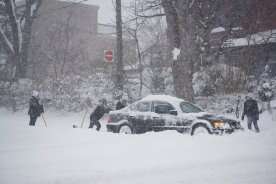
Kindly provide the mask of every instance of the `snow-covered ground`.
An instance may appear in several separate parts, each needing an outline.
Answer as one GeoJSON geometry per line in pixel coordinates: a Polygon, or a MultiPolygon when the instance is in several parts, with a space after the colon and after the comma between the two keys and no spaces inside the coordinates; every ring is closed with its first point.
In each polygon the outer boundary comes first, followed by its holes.
{"type": "MultiPolygon", "coordinates": [[[[80,184],[84,183],[99,184],[105,183],[128,184],[138,183],[147,184],[178,184],[182,183],[197,184],[207,183],[218,184],[271,184],[276,183],[276,125],[267,114],[262,114],[260,122],[261,133],[257,134],[247,130],[230,135],[220,136],[213,136],[205,135],[194,137],[171,131],[138,135],[122,135],[107,133],[104,128],[101,132],[85,129],[73,129],[72,124],[80,123],[82,114],[77,114],[46,112],[45,116],[49,128],[45,128],[41,119],[37,121],[38,127],[29,127],[26,112],[12,113],[0,108],[0,184],[69,184],[73,183],[80,184]]],[[[88,127],[88,118],[84,126],[88,127]]]]}

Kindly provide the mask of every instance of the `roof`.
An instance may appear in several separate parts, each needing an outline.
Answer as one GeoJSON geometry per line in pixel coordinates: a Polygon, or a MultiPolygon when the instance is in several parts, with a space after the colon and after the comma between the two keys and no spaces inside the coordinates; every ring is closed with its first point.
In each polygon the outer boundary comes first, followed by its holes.
{"type": "Polygon", "coordinates": [[[265,44],[270,43],[276,43],[276,29],[272,30],[257,33],[249,35],[248,36],[243,38],[239,38],[229,39],[224,42],[223,47],[227,48],[234,47],[248,46],[265,44]]]}
{"type": "Polygon", "coordinates": [[[166,100],[164,101],[175,102],[180,102],[185,101],[185,100],[175,97],[168,95],[158,95],[160,94],[156,95],[152,94],[153,95],[149,95],[141,99],[141,101],[162,101],[166,100]]]}
{"type": "Polygon", "coordinates": [[[85,0],[53,0],[61,3],[64,3],[65,5],[64,9],[65,8],[69,6],[73,6],[76,5],[86,7],[92,8],[96,8],[98,10],[100,7],[98,5],[94,4],[88,4],[84,3],[87,1],[85,0]]]}
{"type": "MultiPolygon", "coordinates": [[[[211,34],[224,32],[227,30],[223,27],[217,27],[211,30],[211,34]]],[[[230,31],[240,31],[244,29],[241,27],[234,27],[230,29],[232,30],[230,31]]]]}
{"type": "MultiPolygon", "coordinates": [[[[100,35],[107,35],[116,37],[116,25],[107,24],[103,24],[99,23],[98,25],[97,23],[97,33],[100,35]]],[[[134,38],[131,36],[134,32],[134,30],[132,29],[124,29],[123,27],[123,38],[126,39],[130,40],[134,38]],[[132,34],[129,33],[132,32],[132,34]]]]}
{"type": "Polygon", "coordinates": [[[213,29],[212,28],[211,33],[215,33],[224,32],[225,30],[225,28],[223,27],[217,27],[213,29]]]}

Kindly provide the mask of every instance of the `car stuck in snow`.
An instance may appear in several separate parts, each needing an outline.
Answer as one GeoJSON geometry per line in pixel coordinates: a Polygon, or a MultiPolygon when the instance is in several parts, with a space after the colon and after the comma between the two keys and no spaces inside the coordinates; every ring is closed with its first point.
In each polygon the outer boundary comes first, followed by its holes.
{"type": "Polygon", "coordinates": [[[242,129],[239,121],[235,119],[225,117],[203,111],[202,109],[193,104],[182,99],[166,95],[150,95],[120,110],[110,112],[106,127],[109,132],[131,134],[136,134],[154,131],[175,130],[181,133],[188,133],[192,135],[203,133],[216,134],[233,133],[234,131],[242,129]]]}

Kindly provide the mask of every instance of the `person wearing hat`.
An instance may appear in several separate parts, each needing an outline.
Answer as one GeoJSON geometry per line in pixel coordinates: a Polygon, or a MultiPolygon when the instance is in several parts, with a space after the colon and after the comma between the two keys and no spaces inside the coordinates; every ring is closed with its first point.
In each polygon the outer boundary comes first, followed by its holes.
{"type": "Polygon", "coordinates": [[[39,92],[37,91],[33,91],[32,94],[32,96],[29,102],[29,106],[28,115],[30,116],[30,120],[29,125],[31,126],[35,126],[36,121],[37,119],[44,111],[43,105],[39,103],[39,92]]]}
{"type": "Polygon", "coordinates": [[[99,121],[104,115],[104,114],[109,112],[111,109],[107,107],[107,103],[106,99],[102,99],[99,101],[100,103],[92,113],[91,112],[90,119],[90,123],[89,128],[93,128],[94,126],[95,124],[96,126],[96,130],[99,131],[101,127],[101,125],[99,121]]]}
{"type": "Polygon", "coordinates": [[[116,105],[116,110],[119,110],[124,108],[124,106],[125,108],[127,104],[127,100],[123,99],[124,100],[119,100],[116,105]]]}
{"type": "Polygon", "coordinates": [[[247,119],[248,129],[251,130],[252,124],[252,122],[255,128],[256,132],[260,132],[257,121],[259,120],[259,110],[257,101],[253,99],[253,98],[250,94],[246,96],[246,101],[244,103],[244,107],[242,115],[242,120],[244,120],[244,116],[247,116],[247,119]]]}

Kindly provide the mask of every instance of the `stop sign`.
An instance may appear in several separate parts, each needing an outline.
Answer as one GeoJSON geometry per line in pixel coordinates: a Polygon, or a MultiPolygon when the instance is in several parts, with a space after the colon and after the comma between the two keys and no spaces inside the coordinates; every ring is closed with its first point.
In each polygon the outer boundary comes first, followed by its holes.
{"type": "Polygon", "coordinates": [[[109,63],[113,62],[113,50],[105,50],[104,53],[104,57],[105,61],[109,63]]]}

